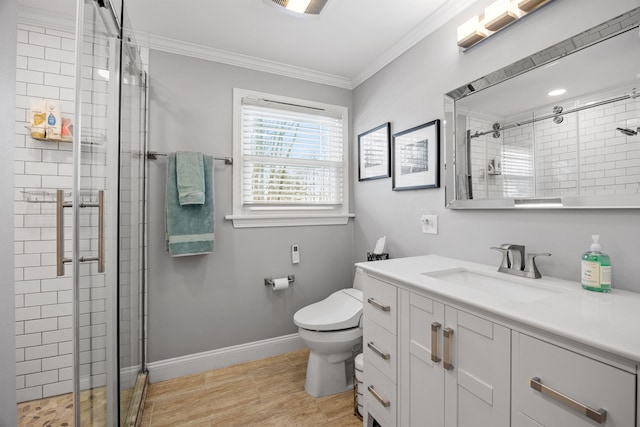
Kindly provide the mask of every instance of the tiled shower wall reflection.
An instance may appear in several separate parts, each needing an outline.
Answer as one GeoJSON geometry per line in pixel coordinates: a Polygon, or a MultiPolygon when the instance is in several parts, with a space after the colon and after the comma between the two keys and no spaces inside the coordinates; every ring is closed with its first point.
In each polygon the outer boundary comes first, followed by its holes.
{"type": "MultiPolygon", "coordinates": [[[[636,129],[640,124],[640,98],[632,98],[564,115],[562,123],[554,123],[552,118],[502,131],[498,139],[489,134],[471,140],[471,156],[473,195],[475,199],[513,197],[551,197],[640,193],[640,135],[626,136],[615,129],[618,127],[636,129]],[[488,162],[497,159],[501,161],[501,173],[490,174],[488,162]]],[[[509,123],[514,120],[478,118],[471,115],[467,119],[467,128],[474,132],[484,132],[490,129],[494,122],[509,123]]],[[[622,89],[604,95],[602,99],[617,97],[625,93],[622,89]]],[[[537,116],[548,114],[552,111],[540,111],[537,116]]],[[[565,111],[573,107],[566,105],[565,111]]]]}
{"type": "MultiPolygon", "coordinates": [[[[40,98],[60,100],[63,117],[73,117],[75,90],[75,37],[73,32],[20,23],[18,33],[15,162],[15,267],[17,390],[18,401],[26,401],[72,391],[72,292],[71,265],[67,265],[65,277],[56,277],[55,206],[51,195],[57,189],[65,189],[69,201],[72,184],[72,144],[33,140],[25,126],[29,124],[29,100],[40,98]]],[[[90,379],[93,386],[105,383],[107,322],[106,315],[107,299],[104,274],[98,274],[96,262],[81,264],[80,298],[81,350],[81,376],[90,379]]],[[[85,86],[92,88],[83,95],[85,100],[83,121],[106,135],[107,123],[107,81],[96,72],[98,68],[108,70],[108,46],[104,43],[85,43],[85,52],[93,55],[94,68],[84,67],[85,86]]],[[[92,188],[106,188],[106,202],[111,203],[110,191],[106,186],[106,146],[84,147],[93,154],[83,154],[83,176],[91,177],[85,186],[92,188]]],[[[81,250],[87,255],[97,254],[97,208],[86,208],[81,213],[81,250]]],[[[71,247],[71,209],[65,209],[65,247],[69,258],[71,247]]],[[[86,193],[85,199],[96,200],[96,191],[86,193]]]]}

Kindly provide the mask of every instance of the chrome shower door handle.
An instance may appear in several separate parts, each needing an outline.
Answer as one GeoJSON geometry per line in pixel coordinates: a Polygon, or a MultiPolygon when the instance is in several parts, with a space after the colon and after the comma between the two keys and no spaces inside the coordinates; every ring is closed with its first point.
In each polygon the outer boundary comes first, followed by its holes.
{"type": "MultiPolygon", "coordinates": [[[[64,190],[57,190],[56,195],[56,276],[65,276],[65,264],[73,262],[71,258],[64,258],[64,208],[73,206],[72,203],[64,203],[64,190]]],[[[79,208],[92,207],[97,207],[99,212],[98,225],[98,257],[78,257],[78,262],[98,261],[98,272],[103,273],[105,269],[104,242],[105,238],[104,203],[104,190],[98,191],[98,203],[81,203],[79,208]]]]}
{"type": "Polygon", "coordinates": [[[70,207],[71,205],[64,202],[64,190],[57,189],[56,194],[56,276],[65,276],[65,264],[71,262],[72,260],[68,258],[64,258],[64,207],[70,207]]]}
{"type": "Polygon", "coordinates": [[[98,272],[101,273],[105,271],[104,244],[104,240],[105,235],[104,230],[105,226],[104,217],[104,190],[100,190],[98,193],[98,209],[99,213],[98,226],[98,272]]]}
{"type": "Polygon", "coordinates": [[[443,368],[446,370],[453,370],[453,364],[451,363],[452,351],[452,338],[454,331],[450,328],[445,328],[443,332],[444,340],[444,353],[443,368]]]}
{"type": "Polygon", "coordinates": [[[63,190],[57,190],[56,193],[56,266],[56,276],[62,276],[65,274],[64,257],[64,194],[63,190]]]}
{"type": "Polygon", "coordinates": [[[437,355],[439,354],[438,345],[438,332],[441,326],[441,324],[437,322],[433,322],[431,325],[431,360],[435,363],[441,362],[441,358],[437,355]]]}

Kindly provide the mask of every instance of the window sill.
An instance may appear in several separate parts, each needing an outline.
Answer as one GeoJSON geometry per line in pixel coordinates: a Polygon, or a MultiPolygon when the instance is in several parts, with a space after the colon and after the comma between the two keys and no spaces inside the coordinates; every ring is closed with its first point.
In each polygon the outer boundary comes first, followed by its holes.
{"type": "Polygon", "coordinates": [[[277,227],[306,226],[333,225],[347,225],[349,218],[354,218],[356,214],[351,214],[313,215],[279,215],[261,216],[225,215],[225,220],[233,221],[233,228],[239,228],[277,227]]]}

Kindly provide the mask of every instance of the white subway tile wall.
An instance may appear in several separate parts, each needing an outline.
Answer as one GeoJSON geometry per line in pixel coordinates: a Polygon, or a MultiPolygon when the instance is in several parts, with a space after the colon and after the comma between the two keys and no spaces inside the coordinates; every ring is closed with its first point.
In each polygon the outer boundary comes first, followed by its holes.
{"type": "MultiPolygon", "coordinates": [[[[72,392],[72,283],[69,265],[65,277],[56,277],[55,258],[55,204],[29,202],[27,192],[65,190],[69,199],[72,182],[72,144],[33,140],[25,126],[29,125],[29,100],[36,98],[60,100],[62,116],[71,118],[74,112],[75,84],[75,42],[73,33],[20,23],[18,33],[15,145],[15,264],[17,387],[18,402],[72,392]]],[[[81,265],[80,323],[81,327],[81,374],[89,378],[92,387],[105,384],[106,335],[106,291],[104,274],[98,273],[96,263],[81,265]]],[[[106,41],[95,40],[85,44],[85,50],[92,54],[93,66],[83,66],[83,91],[86,102],[83,106],[83,122],[97,130],[99,135],[107,137],[107,83],[96,68],[108,69],[108,47],[106,41]]],[[[106,189],[106,157],[103,147],[87,147],[93,154],[83,153],[83,174],[90,178],[83,181],[83,188],[106,189]]],[[[81,255],[95,255],[97,250],[97,209],[83,209],[81,216],[81,255]]],[[[71,245],[71,209],[65,209],[65,247],[69,258],[71,245]]],[[[94,190],[86,196],[94,201],[97,194],[94,190]]]]}
{"type": "MultiPolygon", "coordinates": [[[[627,136],[617,131],[618,127],[636,130],[640,125],[640,99],[631,98],[565,115],[562,122],[557,124],[550,119],[501,131],[500,138],[493,138],[491,134],[471,139],[471,162],[473,197],[477,199],[512,197],[555,197],[585,195],[589,196],[640,193],[640,135],[627,136]],[[500,175],[487,173],[489,161],[500,158],[502,169],[500,175]]],[[[471,116],[467,116],[467,128],[472,132],[484,132],[491,129],[494,121],[471,116]]],[[[621,88],[601,95],[602,100],[622,95],[625,89],[621,88]]],[[[514,119],[494,120],[500,123],[513,123],[514,119]]],[[[546,115],[551,111],[538,111],[536,115],[546,115]]],[[[565,106],[565,111],[576,105],[565,106]]]]}

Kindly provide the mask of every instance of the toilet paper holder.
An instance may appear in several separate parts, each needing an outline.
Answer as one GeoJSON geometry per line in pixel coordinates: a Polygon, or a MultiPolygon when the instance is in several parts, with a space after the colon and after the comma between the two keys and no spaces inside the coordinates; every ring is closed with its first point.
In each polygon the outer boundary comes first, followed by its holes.
{"type": "MultiPolygon", "coordinates": [[[[264,281],[264,285],[269,286],[273,286],[274,284],[274,279],[270,278],[265,278],[264,281]]],[[[295,279],[295,276],[293,275],[288,275],[287,277],[289,284],[293,283],[295,279]]]]}

